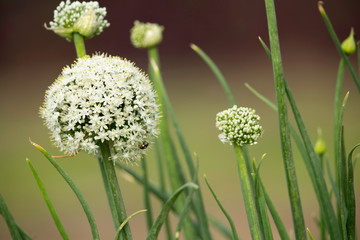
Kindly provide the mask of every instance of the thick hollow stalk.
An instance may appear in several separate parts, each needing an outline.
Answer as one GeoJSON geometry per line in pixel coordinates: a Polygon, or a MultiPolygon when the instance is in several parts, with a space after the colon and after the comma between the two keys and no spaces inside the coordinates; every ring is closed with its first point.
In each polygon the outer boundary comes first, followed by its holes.
{"type": "Polygon", "coordinates": [[[261,236],[261,232],[259,224],[257,217],[253,189],[250,183],[250,180],[246,163],[245,162],[243,150],[241,146],[237,145],[236,144],[234,148],[235,150],[238,166],[239,174],[241,185],[247,216],[248,222],[250,229],[251,235],[253,240],[262,239],[261,236]]]}
{"type": "Polygon", "coordinates": [[[274,0],[265,0],[266,11],[267,15],[271,54],[272,59],[273,69],[277,100],[280,135],[283,159],[287,182],[290,202],[291,206],[294,224],[296,239],[306,239],[307,237],[302,209],[295,168],[290,140],[290,136],[287,109],[285,98],[285,87],[280,49],[279,38],[278,34],[274,0]]]}
{"type": "Polygon", "coordinates": [[[84,37],[80,34],[76,32],[73,33],[73,38],[76,51],[78,59],[86,55],[86,51],[84,41],[84,37]]]}
{"type": "MultiPolygon", "coordinates": [[[[107,142],[99,143],[100,151],[98,158],[106,192],[109,203],[110,209],[113,219],[116,231],[120,227],[121,223],[127,218],[126,213],[125,206],[122,197],[115,170],[114,162],[110,158],[111,155],[108,141],[107,142]]],[[[132,239],[130,228],[128,224],[126,224],[122,231],[123,239],[128,240],[132,239]]]]}

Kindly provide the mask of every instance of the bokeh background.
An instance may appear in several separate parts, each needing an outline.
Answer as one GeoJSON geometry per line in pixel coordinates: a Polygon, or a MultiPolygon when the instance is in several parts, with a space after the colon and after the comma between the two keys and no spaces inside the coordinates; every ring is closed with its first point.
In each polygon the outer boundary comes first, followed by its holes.
{"type": "MultiPolygon", "coordinates": [[[[216,113],[228,107],[227,100],[216,79],[206,65],[189,47],[190,43],[195,43],[207,52],[220,67],[228,81],[239,105],[255,108],[261,117],[265,131],[259,144],[250,148],[251,156],[259,160],[263,153],[267,154],[262,164],[261,173],[266,186],[291,234],[293,230],[279,143],[277,115],[243,86],[247,82],[270,99],[275,100],[271,64],[256,37],[260,36],[268,43],[264,1],[219,1],[209,0],[157,1],[103,0],[99,5],[107,7],[107,19],[112,25],[100,35],[86,41],[87,53],[103,52],[128,58],[143,69],[147,69],[146,52],[132,47],[129,38],[129,31],[135,20],[155,22],[165,26],[164,40],[160,47],[160,53],[164,81],[182,129],[192,151],[198,155],[200,162],[199,175],[207,211],[227,223],[201,178],[205,174],[222,202],[233,218],[242,239],[250,239],[232,147],[218,142],[214,119],[216,113]]],[[[63,66],[71,64],[76,59],[73,45],[43,27],[44,23],[52,20],[53,12],[59,2],[54,0],[20,1],[2,0],[0,7],[0,191],[17,222],[35,239],[61,239],[57,231],[26,162],[26,156],[30,159],[44,181],[48,192],[69,234],[72,239],[90,239],[91,235],[85,215],[70,189],[48,162],[28,141],[29,137],[55,155],[61,155],[49,141],[47,129],[43,125],[38,113],[46,89],[60,73],[63,66]]],[[[333,137],[333,99],[339,56],[327,32],[317,9],[317,1],[292,1],[276,0],[280,39],[285,75],[296,98],[311,137],[316,141],[316,128],[321,127],[328,146],[328,158],[333,159],[332,141],[333,137]]],[[[114,231],[96,159],[81,152],[77,157],[61,159],[60,163],[78,185],[87,199],[96,219],[102,239],[113,239],[114,231]]],[[[325,8],[340,39],[346,38],[352,26],[356,33],[360,33],[360,2],[356,0],[325,1],[325,8]]],[[[347,150],[360,141],[359,109],[360,95],[346,70],[343,92],[351,91],[345,114],[345,138],[347,150]]],[[[318,208],[311,184],[302,161],[296,152],[295,159],[306,224],[316,237],[318,232],[313,216],[318,214],[318,208]]],[[[128,213],[143,209],[142,190],[137,184],[123,179],[124,173],[118,173],[128,213]]],[[[134,239],[144,239],[146,232],[145,215],[140,215],[130,220],[134,239]]],[[[150,150],[148,162],[152,181],[157,181],[155,163],[150,150]]],[[[5,223],[0,217],[0,239],[11,239],[5,223]]],[[[359,205],[359,167],[357,164],[355,178],[357,201],[359,205]]],[[[214,229],[215,239],[223,239],[214,229]]],[[[351,59],[356,65],[356,58],[352,55],[351,59]]],[[[154,205],[158,208],[158,203],[153,199],[154,205]]]]}

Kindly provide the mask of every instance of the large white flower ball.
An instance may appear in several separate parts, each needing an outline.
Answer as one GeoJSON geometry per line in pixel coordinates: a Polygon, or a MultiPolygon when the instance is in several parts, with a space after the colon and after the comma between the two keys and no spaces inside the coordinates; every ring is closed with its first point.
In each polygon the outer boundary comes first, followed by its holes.
{"type": "Polygon", "coordinates": [[[94,155],[99,152],[99,143],[107,142],[112,148],[112,159],[136,164],[144,152],[147,146],[158,133],[159,110],[156,101],[156,94],[148,77],[131,62],[121,58],[102,55],[95,55],[78,59],[72,66],[64,68],[60,76],[49,88],[46,93],[43,107],[40,108],[40,113],[51,133],[51,137],[55,145],[68,154],[74,154],[82,150],[94,155]]]}

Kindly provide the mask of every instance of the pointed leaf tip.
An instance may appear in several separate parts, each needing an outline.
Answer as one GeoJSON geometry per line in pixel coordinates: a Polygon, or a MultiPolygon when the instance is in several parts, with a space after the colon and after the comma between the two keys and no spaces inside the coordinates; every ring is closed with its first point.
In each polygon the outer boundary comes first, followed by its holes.
{"type": "Polygon", "coordinates": [[[325,14],[325,11],[323,7],[324,3],[323,1],[318,1],[318,6],[319,12],[323,14],[324,12],[325,14]]]}

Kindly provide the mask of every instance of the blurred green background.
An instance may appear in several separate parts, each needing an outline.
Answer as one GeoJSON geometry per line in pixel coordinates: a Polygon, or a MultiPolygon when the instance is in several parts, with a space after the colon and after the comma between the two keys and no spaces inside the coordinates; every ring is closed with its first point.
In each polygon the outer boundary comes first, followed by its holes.
{"type": "MultiPolygon", "coordinates": [[[[198,155],[200,162],[199,175],[207,211],[227,223],[201,178],[205,174],[222,202],[233,218],[243,239],[250,239],[232,147],[221,143],[217,138],[218,132],[215,126],[215,114],[229,106],[217,80],[201,59],[190,49],[189,44],[195,43],[208,53],[219,66],[228,80],[239,106],[248,106],[256,109],[265,131],[259,144],[250,148],[251,156],[259,160],[263,153],[267,154],[262,164],[261,173],[265,184],[289,231],[293,231],[279,142],[277,115],[249,92],[244,86],[245,81],[269,98],[275,100],[271,65],[257,39],[259,35],[267,42],[267,25],[263,1],[213,1],[202,0],[164,1],[129,1],[103,0],[99,5],[107,7],[107,18],[112,25],[101,34],[86,42],[88,54],[100,51],[130,59],[143,69],[147,69],[147,52],[132,48],[129,38],[129,31],[135,20],[155,22],[165,26],[164,40],[160,47],[161,61],[164,81],[182,129],[192,151],[198,155]]],[[[26,162],[26,156],[33,162],[69,234],[71,239],[91,239],[91,234],[87,221],[79,203],[67,185],[42,155],[28,141],[29,137],[55,155],[62,155],[49,141],[48,132],[38,114],[46,89],[60,73],[63,66],[71,64],[75,58],[74,45],[44,29],[43,24],[52,20],[53,12],[59,1],[37,1],[1,1],[0,84],[0,191],[17,222],[35,239],[61,239],[26,162]]],[[[296,98],[311,137],[316,141],[316,128],[321,127],[328,146],[328,156],[332,164],[333,154],[332,142],[333,138],[333,99],[339,56],[317,11],[317,1],[290,1],[280,0],[276,2],[285,76],[296,98]]],[[[83,153],[75,157],[58,160],[82,191],[94,213],[102,239],[113,239],[114,231],[96,158],[83,153]]],[[[334,1],[325,1],[325,8],[341,40],[346,38],[352,25],[356,33],[360,32],[360,2],[356,0],[334,1]]],[[[345,113],[345,139],[347,150],[360,141],[359,114],[360,95],[347,71],[344,83],[344,92],[351,91],[345,113]]],[[[301,159],[296,152],[295,158],[306,224],[315,236],[318,232],[312,217],[318,214],[318,207],[309,178],[301,159]]],[[[128,214],[143,209],[142,190],[137,184],[128,181],[123,173],[118,172],[128,214]]],[[[140,215],[130,220],[134,239],[144,239],[146,232],[145,215],[140,215]]],[[[148,162],[151,180],[157,181],[155,162],[150,148],[148,162]]],[[[0,239],[11,239],[4,220],[0,217],[0,239]]],[[[359,205],[359,168],[357,164],[355,171],[356,196],[359,205]]],[[[215,239],[222,239],[217,232],[213,230],[215,239]]],[[[158,213],[159,205],[154,198],[154,204],[158,213]]],[[[351,59],[356,65],[356,58],[352,55],[351,59]]],[[[132,166],[139,172],[140,167],[132,166]]]]}

